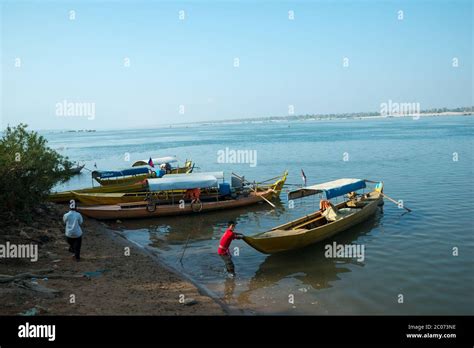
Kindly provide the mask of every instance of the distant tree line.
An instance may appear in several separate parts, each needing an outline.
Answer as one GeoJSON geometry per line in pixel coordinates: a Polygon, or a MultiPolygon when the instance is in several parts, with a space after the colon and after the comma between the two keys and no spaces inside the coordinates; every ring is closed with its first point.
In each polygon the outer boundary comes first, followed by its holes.
{"type": "MultiPolygon", "coordinates": [[[[346,118],[369,117],[379,116],[382,114],[378,111],[371,111],[369,112],[343,113],[317,114],[291,115],[281,116],[269,116],[263,117],[243,118],[227,120],[212,121],[212,123],[235,122],[274,121],[280,121],[285,120],[289,121],[294,120],[309,120],[316,119],[339,118],[346,118]]],[[[436,108],[421,110],[421,113],[434,113],[457,112],[474,113],[474,105],[469,107],[447,108],[446,107],[440,108],[436,108]]],[[[209,123],[209,121],[205,122],[195,122],[198,123],[209,123]]]]}

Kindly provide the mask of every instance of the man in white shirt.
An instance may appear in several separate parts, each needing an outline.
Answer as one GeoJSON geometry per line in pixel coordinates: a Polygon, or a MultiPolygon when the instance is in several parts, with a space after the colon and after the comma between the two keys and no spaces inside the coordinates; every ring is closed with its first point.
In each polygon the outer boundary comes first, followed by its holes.
{"type": "Polygon", "coordinates": [[[80,252],[82,241],[82,235],[83,233],[80,226],[83,222],[82,215],[76,211],[75,206],[74,207],[70,207],[70,211],[63,216],[63,220],[66,225],[65,229],[65,233],[67,241],[70,246],[69,251],[74,254],[73,257],[76,261],[80,261],[80,252]]]}

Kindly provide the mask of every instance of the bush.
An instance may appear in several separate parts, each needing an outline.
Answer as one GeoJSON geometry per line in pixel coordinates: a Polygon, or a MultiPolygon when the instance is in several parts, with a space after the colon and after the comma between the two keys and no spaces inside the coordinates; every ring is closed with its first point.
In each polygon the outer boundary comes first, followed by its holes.
{"type": "Polygon", "coordinates": [[[70,179],[72,163],[66,158],[47,146],[47,142],[45,138],[32,131],[27,131],[26,124],[21,124],[16,127],[7,127],[0,141],[0,215],[2,219],[7,219],[15,218],[21,220],[27,220],[31,218],[33,209],[45,201],[52,187],[59,182],[63,182],[70,179]]]}

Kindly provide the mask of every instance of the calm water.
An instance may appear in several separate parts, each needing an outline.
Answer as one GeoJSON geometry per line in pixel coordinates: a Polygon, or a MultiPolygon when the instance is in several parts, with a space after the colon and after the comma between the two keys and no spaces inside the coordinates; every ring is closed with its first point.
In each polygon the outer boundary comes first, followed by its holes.
{"type": "MultiPolygon", "coordinates": [[[[132,161],[153,156],[177,155],[181,160],[192,158],[203,171],[224,170],[228,178],[232,171],[258,180],[277,176],[287,168],[290,173],[287,183],[301,184],[300,169],[304,168],[309,184],[345,177],[365,178],[384,181],[386,194],[403,201],[414,212],[407,214],[390,202],[372,219],[335,237],[335,242],[365,244],[365,258],[363,262],[352,259],[329,259],[324,257],[324,244],[315,245],[296,252],[270,256],[259,253],[240,240],[232,244],[239,247],[240,255],[234,258],[238,274],[235,280],[226,280],[222,262],[216,254],[218,240],[228,220],[237,219],[239,232],[251,235],[313,211],[318,206],[318,196],[298,201],[294,209],[289,209],[284,192],[275,210],[265,204],[238,210],[175,218],[165,218],[114,223],[109,226],[124,233],[130,240],[153,249],[170,265],[180,269],[211,290],[231,305],[260,313],[277,314],[474,314],[474,253],[473,131],[474,119],[470,117],[441,117],[437,118],[318,121],[314,122],[214,125],[146,130],[104,131],[93,133],[45,133],[52,147],[74,160],[85,161],[89,169],[96,162],[99,169],[111,169],[129,166],[123,155],[129,153],[132,161]],[[217,164],[217,151],[227,148],[257,150],[258,165],[253,168],[246,164],[217,164]],[[181,264],[179,260],[188,236],[189,242],[181,264]],[[404,304],[397,303],[399,293],[404,296],[404,304]],[[453,256],[453,247],[459,248],[459,256],[453,256]],[[294,295],[294,304],[289,303],[289,295],[294,295]],[[458,161],[453,160],[453,153],[457,153],[458,161]],[[344,152],[350,158],[343,162],[344,152]]],[[[62,187],[71,188],[90,186],[91,178],[87,171],[62,187]]]]}

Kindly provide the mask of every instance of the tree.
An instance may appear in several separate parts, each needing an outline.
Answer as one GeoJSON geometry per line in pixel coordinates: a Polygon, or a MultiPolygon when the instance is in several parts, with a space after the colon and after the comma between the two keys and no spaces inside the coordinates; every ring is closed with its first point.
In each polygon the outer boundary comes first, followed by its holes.
{"type": "Polygon", "coordinates": [[[34,131],[27,131],[27,125],[21,124],[13,128],[7,127],[0,141],[0,218],[8,220],[14,218],[22,220],[29,220],[33,209],[45,201],[51,189],[55,184],[68,180],[72,175],[71,170],[72,164],[68,159],[47,146],[47,140],[34,131]]]}

